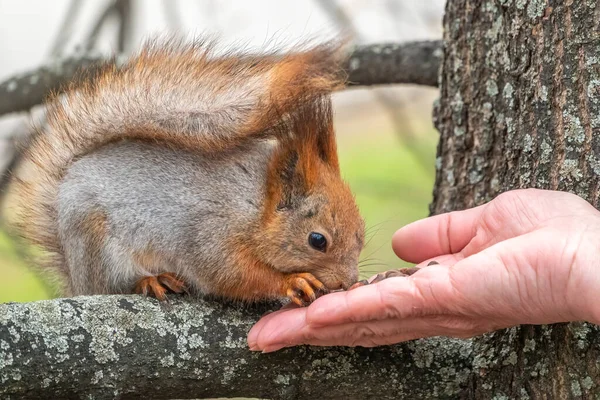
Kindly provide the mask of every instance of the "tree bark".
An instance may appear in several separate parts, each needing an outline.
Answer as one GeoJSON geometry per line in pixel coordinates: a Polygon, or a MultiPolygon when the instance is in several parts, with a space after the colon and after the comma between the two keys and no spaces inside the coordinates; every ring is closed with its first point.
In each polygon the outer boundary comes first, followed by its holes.
{"type": "MultiPolygon", "coordinates": [[[[593,0],[449,0],[444,20],[445,48],[441,80],[441,97],[435,113],[435,121],[441,135],[438,150],[436,184],[431,212],[438,213],[467,208],[481,204],[509,189],[532,187],[570,191],[598,206],[600,182],[600,2],[593,0]]],[[[543,398],[554,399],[597,398],[600,393],[600,332],[597,327],[584,324],[568,324],[546,327],[520,327],[475,339],[474,392],[476,398],[543,398]]]]}
{"type": "Polygon", "coordinates": [[[254,353],[248,350],[246,336],[249,329],[265,311],[274,307],[267,305],[245,308],[216,302],[173,299],[166,303],[138,296],[92,296],[17,304],[0,304],[0,398],[19,399],[113,399],[154,399],[228,397],[253,397],[271,399],[352,399],[356,398],[395,399],[465,398],[469,385],[472,360],[471,342],[439,338],[371,349],[297,347],[271,354],[254,353]]]}

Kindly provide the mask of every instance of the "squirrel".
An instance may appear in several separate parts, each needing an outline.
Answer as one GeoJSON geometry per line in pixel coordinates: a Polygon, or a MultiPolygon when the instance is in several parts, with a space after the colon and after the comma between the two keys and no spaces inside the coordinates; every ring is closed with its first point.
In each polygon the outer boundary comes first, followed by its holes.
{"type": "Polygon", "coordinates": [[[333,42],[296,48],[286,52],[246,53],[238,50],[216,55],[214,42],[148,41],[141,51],[120,67],[109,61],[95,74],[47,100],[47,126],[32,141],[23,156],[23,174],[15,179],[21,235],[43,248],[49,257],[44,269],[57,273],[65,295],[116,294],[140,293],[164,300],[167,293],[196,293],[249,302],[287,297],[302,307],[328,291],[350,288],[358,279],[358,258],[364,244],[364,224],[350,188],[341,178],[332,119],[331,92],[344,84],[342,44],[333,42]]]}

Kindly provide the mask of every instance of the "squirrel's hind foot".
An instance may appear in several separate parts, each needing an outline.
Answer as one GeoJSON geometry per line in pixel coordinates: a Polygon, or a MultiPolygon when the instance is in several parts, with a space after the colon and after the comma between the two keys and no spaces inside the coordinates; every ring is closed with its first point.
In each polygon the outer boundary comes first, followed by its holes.
{"type": "Polygon", "coordinates": [[[166,299],[166,294],[169,292],[180,294],[187,293],[187,285],[173,273],[163,273],[156,276],[150,276],[140,279],[135,286],[135,293],[141,294],[148,296],[154,297],[162,301],[166,299]]]}

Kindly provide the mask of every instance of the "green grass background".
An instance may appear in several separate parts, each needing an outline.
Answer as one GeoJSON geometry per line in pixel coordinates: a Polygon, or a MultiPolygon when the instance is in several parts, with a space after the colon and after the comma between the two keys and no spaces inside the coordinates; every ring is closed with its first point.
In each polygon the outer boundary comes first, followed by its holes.
{"type": "MultiPolygon", "coordinates": [[[[416,143],[425,162],[419,162],[414,153],[403,146],[396,132],[379,132],[360,135],[355,134],[339,135],[339,152],[342,174],[352,187],[368,229],[368,244],[360,257],[371,259],[361,271],[361,277],[367,277],[378,271],[400,267],[406,264],[397,259],[391,250],[390,239],[395,230],[404,225],[427,215],[433,187],[434,173],[435,147],[437,136],[432,127],[425,127],[420,133],[416,143]],[[422,167],[423,163],[432,167],[422,167]]],[[[14,240],[0,229],[0,302],[23,302],[49,298],[52,292],[46,284],[27,267],[28,262],[23,255],[26,251],[17,247],[14,240]]]]}

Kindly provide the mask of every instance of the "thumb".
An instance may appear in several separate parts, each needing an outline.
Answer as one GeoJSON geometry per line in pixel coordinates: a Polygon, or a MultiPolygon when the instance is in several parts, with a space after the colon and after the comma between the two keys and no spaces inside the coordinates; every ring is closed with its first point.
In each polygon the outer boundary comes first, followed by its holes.
{"type": "Polygon", "coordinates": [[[392,247],[398,257],[408,262],[419,263],[431,258],[459,252],[473,239],[482,213],[486,204],[478,207],[462,211],[447,213],[431,217],[414,222],[398,230],[392,238],[392,247]]]}

